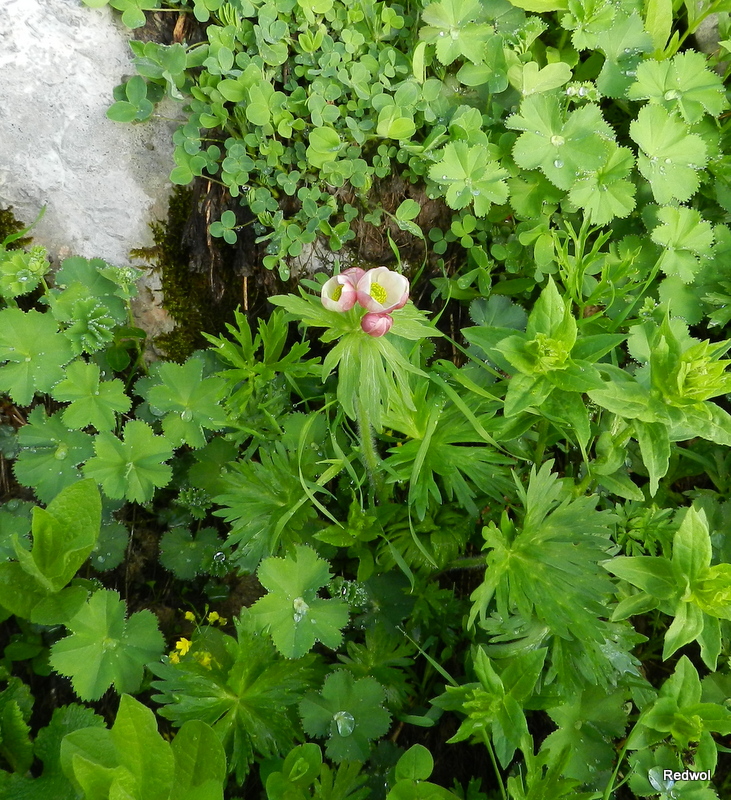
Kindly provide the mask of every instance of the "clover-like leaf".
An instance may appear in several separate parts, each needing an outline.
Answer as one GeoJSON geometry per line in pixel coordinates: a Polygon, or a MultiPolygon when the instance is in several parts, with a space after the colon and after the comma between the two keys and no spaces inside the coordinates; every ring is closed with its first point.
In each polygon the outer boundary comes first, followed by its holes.
{"type": "Polygon", "coordinates": [[[71,679],[75,691],[82,700],[98,700],[113,683],[118,693],[138,691],[142,680],[144,665],[159,658],[163,650],[164,642],[153,613],[148,610],[136,612],[126,619],[126,603],[113,591],[101,590],[93,594],[67,626],[72,633],[54,644],[51,649],[50,662],[54,669],[71,679]]]}
{"type": "Polygon", "coordinates": [[[651,239],[664,248],[661,260],[661,267],[667,276],[680,278],[686,284],[693,280],[699,267],[699,255],[709,254],[714,240],[714,235],[710,223],[703,221],[698,211],[683,207],[666,206],[658,210],[658,218],[662,223],[651,232],[651,239]]]}
{"type": "Polygon", "coordinates": [[[203,378],[203,360],[194,356],[181,365],[171,362],[161,363],[157,369],[158,382],[142,392],[155,412],[163,415],[162,426],[166,437],[176,446],[186,443],[195,448],[201,448],[206,442],[204,430],[218,430],[226,424],[226,416],[221,405],[226,385],[222,378],[211,376],[203,378]]]}
{"type": "Polygon", "coordinates": [[[348,607],[338,599],[324,599],[317,597],[317,592],[332,578],[327,562],[319,557],[314,550],[305,546],[296,546],[294,558],[269,558],[263,561],[257,573],[259,580],[269,593],[254,604],[251,609],[252,618],[260,627],[268,629],[277,648],[286,658],[300,658],[319,641],[331,648],[336,648],[342,641],[341,629],[348,623],[348,607]]]}
{"type": "Polygon", "coordinates": [[[38,498],[46,503],[81,477],[78,466],[93,455],[92,436],[82,432],[69,430],[62,420],[62,413],[58,412],[49,418],[43,406],[36,406],[28,416],[28,424],[22,427],[18,434],[18,441],[22,448],[13,466],[15,477],[23,485],[33,488],[38,498]]]}
{"type": "Polygon", "coordinates": [[[525,169],[540,168],[547,178],[558,187],[566,190],[571,188],[581,173],[593,172],[599,169],[606,163],[609,153],[609,143],[613,138],[613,132],[604,119],[598,106],[590,104],[572,111],[565,120],[556,96],[537,93],[526,98],[521,105],[519,113],[507,118],[506,127],[524,132],[519,137],[513,149],[513,156],[517,164],[525,169]]]}
{"type": "Polygon", "coordinates": [[[337,762],[348,760],[363,761],[368,759],[371,741],[386,734],[390,724],[390,715],[382,705],[385,700],[385,691],[379,682],[369,676],[356,680],[349,671],[341,670],[327,676],[321,694],[309,693],[299,704],[305,732],[312,736],[329,737],[326,747],[328,757],[337,762]]]}
{"type": "Polygon", "coordinates": [[[569,198],[574,205],[582,209],[590,219],[592,224],[605,225],[616,217],[625,217],[635,208],[635,184],[627,179],[634,165],[634,157],[628,148],[613,146],[606,163],[596,171],[586,175],[577,182],[569,193],[569,198]]]}
{"type": "Polygon", "coordinates": [[[124,440],[119,439],[109,432],[101,432],[94,440],[95,456],[88,461],[84,468],[84,474],[97,480],[109,498],[118,499],[125,497],[129,500],[144,503],[151,499],[155,488],[166,486],[172,476],[172,468],[163,463],[172,456],[172,450],[167,439],[161,436],[156,436],[147,424],[141,421],[135,420],[126,422],[123,433],[124,440]]]}
{"type": "Polygon", "coordinates": [[[442,153],[442,159],[429,169],[429,178],[447,187],[445,199],[452,209],[461,209],[473,202],[476,216],[485,216],[493,203],[500,205],[508,200],[508,189],[504,179],[509,175],[496,161],[489,158],[488,150],[482,145],[469,146],[466,142],[458,141],[447,144],[442,153]]]}
{"type": "Polygon", "coordinates": [[[686,125],[659,105],[647,105],[640,110],[636,119],[630,125],[630,136],[639,146],[638,167],[640,172],[650,183],[655,200],[662,205],[670,204],[674,200],[684,202],[690,199],[699,187],[698,171],[705,166],[707,159],[707,148],[700,136],[688,132],[686,125]]]}
{"type": "Polygon", "coordinates": [[[652,103],[659,104],[669,111],[678,110],[685,121],[690,124],[700,121],[706,113],[717,118],[728,105],[721,78],[708,68],[705,54],[690,50],[676,55],[670,60],[659,61],[649,60],[638,65],[636,81],[629,89],[627,95],[630,100],[648,100],[652,103]]]}
{"type": "Polygon", "coordinates": [[[125,394],[124,385],[118,378],[108,381],[100,381],[100,368],[95,364],[77,360],[70,364],[66,370],[66,377],[53,387],[51,394],[57,401],[70,402],[70,406],[64,411],[62,417],[65,424],[70,428],[80,429],[92,425],[99,431],[112,429],[116,422],[115,414],[128,412],[131,404],[129,397],[125,394]]]}
{"type": "Polygon", "coordinates": [[[0,362],[8,362],[0,366],[0,391],[8,394],[17,405],[26,406],[30,404],[35,392],[47,393],[63,376],[63,367],[73,356],[71,345],[66,337],[59,334],[58,324],[51,315],[32,310],[25,312],[17,308],[5,308],[0,313],[0,362]]]}

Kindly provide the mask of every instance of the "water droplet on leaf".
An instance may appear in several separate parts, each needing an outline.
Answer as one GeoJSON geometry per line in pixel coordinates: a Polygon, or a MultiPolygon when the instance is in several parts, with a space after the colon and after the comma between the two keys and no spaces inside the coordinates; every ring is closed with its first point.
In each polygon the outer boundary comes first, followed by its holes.
{"type": "Polygon", "coordinates": [[[352,734],[355,728],[355,721],[353,716],[349,712],[343,711],[338,711],[333,716],[339,734],[344,737],[352,734]]]}

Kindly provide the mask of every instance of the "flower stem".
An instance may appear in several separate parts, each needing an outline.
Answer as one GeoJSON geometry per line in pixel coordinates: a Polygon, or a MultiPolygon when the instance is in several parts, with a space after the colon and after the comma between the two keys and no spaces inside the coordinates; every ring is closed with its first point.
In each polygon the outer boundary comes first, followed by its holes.
{"type": "Polygon", "coordinates": [[[368,412],[363,402],[359,398],[356,402],[359,433],[364,461],[370,484],[370,502],[374,505],[374,497],[381,503],[385,502],[383,481],[380,466],[380,459],[377,452],[373,429],[369,417],[368,412]]]}
{"type": "Polygon", "coordinates": [[[494,769],[502,800],[508,800],[508,796],[506,790],[505,785],[502,778],[502,774],[498,765],[494,750],[490,741],[490,739],[486,731],[483,728],[480,733],[487,750],[494,769]]]}

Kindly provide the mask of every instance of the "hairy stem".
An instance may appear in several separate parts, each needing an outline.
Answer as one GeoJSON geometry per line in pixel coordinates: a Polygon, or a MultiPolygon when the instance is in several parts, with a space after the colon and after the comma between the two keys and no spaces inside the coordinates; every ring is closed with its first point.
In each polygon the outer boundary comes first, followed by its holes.
{"type": "Polygon", "coordinates": [[[356,402],[358,427],[364,461],[370,484],[370,498],[372,504],[375,497],[380,503],[384,503],[384,488],[381,470],[380,459],[377,452],[373,429],[369,417],[367,409],[359,398],[356,402]]]}

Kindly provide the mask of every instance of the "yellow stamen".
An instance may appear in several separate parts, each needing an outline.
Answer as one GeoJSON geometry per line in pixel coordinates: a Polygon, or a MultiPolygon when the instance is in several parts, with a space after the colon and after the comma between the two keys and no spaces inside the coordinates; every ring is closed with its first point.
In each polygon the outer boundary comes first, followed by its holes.
{"type": "Polygon", "coordinates": [[[337,284],[333,290],[331,294],[331,299],[336,302],[339,301],[342,294],[343,288],[343,284],[337,284]]]}
{"type": "Polygon", "coordinates": [[[378,302],[382,304],[386,301],[387,297],[387,292],[384,287],[377,283],[372,283],[370,287],[370,293],[373,298],[378,302]]]}

